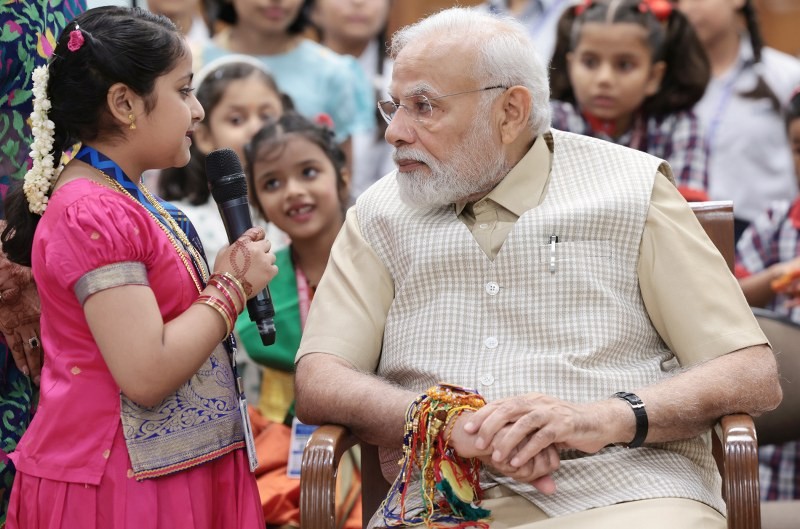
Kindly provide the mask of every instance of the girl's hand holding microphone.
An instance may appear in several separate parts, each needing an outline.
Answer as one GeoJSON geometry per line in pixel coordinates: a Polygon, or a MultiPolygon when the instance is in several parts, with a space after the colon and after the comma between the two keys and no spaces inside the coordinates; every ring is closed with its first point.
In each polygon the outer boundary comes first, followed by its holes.
{"type": "Polygon", "coordinates": [[[215,274],[231,274],[240,282],[244,290],[247,300],[263,289],[273,279],[279,270],[275,265],[275,257],[271,251],[271,242],[267,240],[265,230],[260,227],[252,227],[246,231],[234,243],[219,252],[214,267],[215,274]]]}
{"type": "Polygon", "coordinates": [[[226,338],[232,332],[238,315],[244,309],[246,301],[265,288],[278,272],[274,254],[270,252],[271,244],[266,238],[265,230],[260,227],[252,227],[247,230],[231,245],[221,250],[217,256],[213,273],[208,282],[208,286],[195,303],[208,305],[219,313],[223,320],[226,328],[225,333],[226,338]]]}

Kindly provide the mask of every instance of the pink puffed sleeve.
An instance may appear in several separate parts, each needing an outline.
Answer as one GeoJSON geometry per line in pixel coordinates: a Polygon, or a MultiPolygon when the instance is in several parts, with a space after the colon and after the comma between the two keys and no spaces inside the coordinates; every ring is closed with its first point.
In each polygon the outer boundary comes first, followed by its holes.
{"type": "Polygon", "coordinates": [[[153,239],[158,233],[159,227],[147,211],[128,197],[112,190],[98,187],[91,193],[85,194],[65,207],[53,211],[55,218],[46,218],[51,213],[49,205],[43,221],[47,220],[48,227],[42,247],[47,268],[57,266],[60,273],[54,275],[64,288],[74,290],[78,282],[92,277],[93,291],[103,290],[96,285],[108,288],[125,284],[147,284],[147,271],[151,268],[155,258],[154,251],[158,246],[153,239]]]}

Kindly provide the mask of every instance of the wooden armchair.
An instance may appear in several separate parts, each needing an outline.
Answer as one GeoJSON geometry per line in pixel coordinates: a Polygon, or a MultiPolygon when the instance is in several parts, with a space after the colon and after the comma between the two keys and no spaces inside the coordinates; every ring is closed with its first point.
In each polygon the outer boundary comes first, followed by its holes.
{"type": "MultiPolygon", "coordinates": [[[[715,429],[715,457],[723,479],[723,495],[728,505],[728,529],[761,529],[760,516],[757,445],[753,419],[746,414],[724,416],[715,429]]],[[[301,523],[303,529],[335,529],[335,510],[334,506],[336,474],[340,458],[345,451],[359,441],[346,428],[336,425],[324,425],[314,432],[305,449],[302,460],[300,501],[301,523]]],[[[731,201],[717,202],[700,202],[691,204],[698,219],[729,265],[733,269],[734,253],[733,208],[731,201]]],[[[364,528],[391,487],[382,476],[376,447],[362,442],[362,490],[363,524],[364,528]]]]}

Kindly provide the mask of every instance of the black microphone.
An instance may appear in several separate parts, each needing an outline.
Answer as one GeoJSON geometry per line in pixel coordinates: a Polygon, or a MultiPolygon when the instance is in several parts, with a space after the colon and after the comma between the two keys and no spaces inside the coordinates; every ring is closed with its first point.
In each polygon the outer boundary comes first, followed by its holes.
{"type": "MultiPolygon", "coordinates": [[[[206,156],[206,172],[212,195],[218,206],[230,244],[234,242],[246,231],[253,226],[248,205],[247,184],[240,160],[232,149],[217,149],[206,156]]],[[[275,343],[274,307],[268,287],[266,287],[254,297],[247,301],[247,307],[250,319],[256,324],[263,344],[270,345],[275,343]]]]}

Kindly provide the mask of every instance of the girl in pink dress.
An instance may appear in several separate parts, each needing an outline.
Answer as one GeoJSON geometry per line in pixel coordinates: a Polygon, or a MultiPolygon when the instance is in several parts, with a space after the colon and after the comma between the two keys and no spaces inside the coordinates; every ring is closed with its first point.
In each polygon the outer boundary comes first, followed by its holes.
{"type": "Polygon", "coordinates": [[[264,529],[264,522],[249,455],[249,424],[239,411],[246,406],[237,383],[232,326],[247,297],[259,292],[277,272],[263,229],[252,229],[218,255],[210,274],[194,230],[179,210],[153,196],[141,182],[142,171],[187,164],[193,131],[204,113],[191,90],[191,54],[178,31],[168,19],[135,8],[103,7],[87,11],[66,26],[48,66],[34,72],[33,165],[22,186],[10,192],[6,201],[8,224],[1,237],[10,260],[31,266],[41,299],[41,335],[29,345],[45,349],[39,411],[11,457],[17,469],[7,521],[7,529],[104,528],[264,529]],[[78,143],[73,159],[59,172],[61,153],[78,143]]]}

